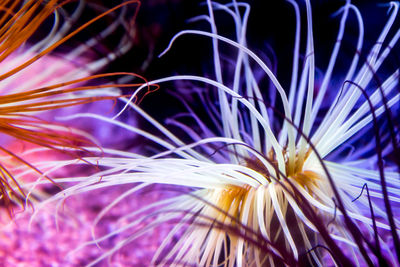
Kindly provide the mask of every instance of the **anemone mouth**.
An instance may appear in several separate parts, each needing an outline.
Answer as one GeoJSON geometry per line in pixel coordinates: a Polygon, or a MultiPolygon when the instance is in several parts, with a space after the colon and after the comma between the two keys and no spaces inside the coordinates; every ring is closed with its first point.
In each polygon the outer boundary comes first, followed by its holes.
{"type": "MultiPolygon", "coordinates": [[[[273,176],[263,162],[259,159],[255,157],[248,157],[244,159],[244,166],[245,166],[259,173],[264,176],[268,183],[283,182],[287,179],[304,188],[308,187],[311,185],[316,185],[323,177],[314,171],[308,170],[303,170],[304,163],[307,159],[310,153],[308,152],[303,160],[300,160],[296,154],[296,158],[290,161],[286,156],[285,163],[285,175],[279,175],[273,176]]],[[[279,167],[278,162],[275,156],[275,153],[272,149],[268,154],[268,156],[264,156],[264,158],[276,171],[279,167]]],[[[284,147],[282,154],[285,155],[285,149],[284,147]]],[[[279,173],[278,171],[275,172],[279,173]]]]}
{"type": "Polygon", "coordinates": [[[221,220],[224,221],[227,217],[228,214],[235,218],[240,218],[242,210],[248,196],[251,187],[246,185],[241,187],[239,186],[234,186],[230,185],[225,188],[220,190],[219,195],[216,206],[221,209],[222,212],[220,213],[222,216],[221,220]]]}

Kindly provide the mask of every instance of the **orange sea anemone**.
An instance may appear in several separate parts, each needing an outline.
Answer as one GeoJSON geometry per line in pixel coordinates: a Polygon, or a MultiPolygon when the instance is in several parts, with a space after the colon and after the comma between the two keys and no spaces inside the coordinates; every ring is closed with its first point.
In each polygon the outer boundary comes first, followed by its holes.
{"type": "Polygon", "coordinates": [[[74,28],[85,7],[85,1],[60,1],[54,0],[44,1],[31,0],[27,1],[0,1],[0,8],[0,131],[2,138],[0,145],[0,198],[3,204],[8,207],[11,213],[11,203],[32,203],[27,198],[27,189],[21,186],[22,169],[27,168],[34,180],[44,178],[54,181],[35,165],[33,157],[24,154],[53,153],[78,159],[87,152],[85,146],[96,146],[93,138],[84,132],[54,121],[49,111],[106,100],[114,101],[122,94],[118,88],[136,86],[143,83],[143,79],[137,84],[123,84],[104,82],[105,79],[112,80],[125,76],[139,78],[136,74],[122,72],[116,73],[94,74],[112,60],[130,48],[134,27],[133,23],[140,3],[134,0],[124,2],[108,10],[101,10],[91,18],[74,28]],[[66,52],[55,52],[61,45],[65,45],[83,31],[104,17],[119,16],[103,30],[86,39],[83,43],[72,48],[66,52]],[[117,52],[110,51],[100,57],[90,53],[102,40],[108,38],[117,27],[123,27],[125,34],[115,48],[117,52]],[[134,12],[128,16],[126,8],[130,5],[134,6],[134,12]],[[24,153],[29,146],[32,153],[24,153]],[[100,79],[102,84],[98,85],[100,79]]]}

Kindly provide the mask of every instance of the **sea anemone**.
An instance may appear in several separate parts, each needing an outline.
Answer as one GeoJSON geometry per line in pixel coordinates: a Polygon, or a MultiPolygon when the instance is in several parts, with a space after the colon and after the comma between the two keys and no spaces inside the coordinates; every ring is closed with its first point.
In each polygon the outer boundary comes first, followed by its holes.
{"type": "Polygon", "coordinates": [[[115,101],[121,93],[117,87],[131,87],[136,85],[130,84],[121,85],[105,81],[127,76],[137,77],[130,73],[114,73],[94,74],[118,56],[126,52],[131,47],[132,21],[121,17],[102,31],[85,39],[85,43],[76,46],[73,39],[84,30],[103,18],[119,12],[123,15],[128,4],[138,4],[137,1],[127,1],[108,10],[102,11],[76,28],[72,28],[85,8],[84,0],[72,4],[67,1],[51,1],[6,1],[0,4],[0,109],[2,141],[0,145],[1,154],[0,169],[0,199],[11,210],[11,205],[20,202],[24,206],[32,202],[27,198],[28,190],[19,186],[26,175],[26,168],[30,170],[29,181],[46,178],[53,182],[34,162],[47,157],[49,152],[78,159],[87,152],[83,146],[97,146],[96,142],[88,133],[54,121],[55,112],[47,112],[105,100],[115,101]],[[124,28],[126,34],[116,46],[117,52],[110,52],[100,57],[93,52],[101,41],[109,37],[118,26],[124,28]],[[74,47],[67,52],[61,51],[62,46],[66,49],[69,40],[74,47]],[[103,78],[103,84],[99,83],[103,78]]]}
{"type": "MultiPolygon", "coordinates": [[[[54,164],[59,160],[74,160],[91,155],[102,155],[102,151],[99,142],[112,143],[103,136],[112,133],[112,127],[84,120],[72,123],[62,122],[56,118],[84,110],[102,114],[112,114],[118,98],[122,95],[130,95],[133,88],[141,85],[144,80],[137,75],[125,72],[99,73],[106,70],[107,65],[127,52],[132,47],[135,30],[135,21],[139,5],[139,1],[125,1],[120,4],[114,2],[112,7],[107,8],[91,1],[35,1],[1,1],[0,6],[0,130],[1,136],[0,151],[0,261],[2,266],[53,266],[62,264],[81,266],[90,261],[90,253],[66,261],[65,254],[78,244],[90,239],[90,231],[84,232],[86,223],[84,216],[70,216],[67,222],[56,224],[49,208],[48,213],[42,212],[39,219],[29,225],[30,212],[36,202],[62,189],[62,185],[55,180],[59,175],[70,176],[78,172],[82,175],[97,167],[90,163],[81,169],[73,168],[54,168],[54,164]],[[37,183],[43,179],[52,183],[42,187],[37,183]],[[52,166],[46,166],[52,161],[52,166]]],[[[80,203],[74,202],[73,208],[89,213],[80,203]]],[[[113,143],[121,140],[119,134],[114,134],[113,143]]],[[[92,258],[98,257],[97,249],[93,254],[92,258]]]]}
{"type": "Polygon", "coordinates": [[[60,179],[66,183],[75,183],[48,201],[63,200],[70,196],[106,187],[132,185],[129,189],[106,207],[93,222],[98,225],[104,215],[125,198],[138,192],[149,194],[170,192],[170,196],[127,214],[121,220],[121,226],[98,238],[94,232],[94,241],[82,245],[78,250],[90,244],[102,245],[103,241],[126,232],[131,233],[90,265],[97,263],[155,228],[166,229],[172,225],[167,235],[154,241],[158,247],[151,264],[160,265],[232,266],[333,265],[343,266],[387,264],[398,265],[400,261],[399,216],[394,213],[399,204],[398,127],[395,107],[399,100],[398,86],[399,69],[392,70],[384,64],[400,38],[400,30],[394,29],[399,7],[398,3],[390,3],[389,17],[374,45],[364,54],[364,24],[360,10],[349,1],[335,14],[341,16],[337,37],[325,71],[317,70],[314,42],[312,11],[310,1],[305,1],[304,8],[292,0],[287,2],[293,7],[296,24],[292,66],[287,71],[291,73],[291,81],[285,89],[269,64],[249,48],[246,33],[251,6],[246,3],[233,1],[227,4],[207,1],[208,15],[197,17],[193,21],[205,21],[212,31],[186,30],[175,35],[164,55],[182,35],[194,35],[211,40],[214,72],[213,76],[177,75],[155,80],[139,88],[131,99],[151,85],[174,81],[181,89],[173,93],[181,102],[186,111],[169,118],[165,126],[128,99],[126,103],[155,130],[144,130],[106,117],[88,113],[73,114],[65,119],[90,118],[111,123],[129,132],[141,135],[155,144],[152,155],[104,149],[106,157],[84,157],[85,161],[101,166],[102,171],[91,176],[60,179]],[[350,16],[359,29],[352,57],[342,60],[341,48],[350,16]],[[235,26],[230,38],[220,35],[216,15],[227,14],[235,26]],[[306,11],[306,42],[301,42],[301,9],[306,11]],[[348,63],[348,68],[340,71],[334,65],[348,63]],[[155,184],[160,184],[166,187],[147,189],[155,184]],[[265,84],[266,79],[272,85],[268,88],[265,84]]]}

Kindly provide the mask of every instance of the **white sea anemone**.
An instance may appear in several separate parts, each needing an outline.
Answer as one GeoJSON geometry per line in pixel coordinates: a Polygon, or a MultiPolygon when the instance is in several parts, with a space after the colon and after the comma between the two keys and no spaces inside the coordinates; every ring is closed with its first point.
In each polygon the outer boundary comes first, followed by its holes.
{"type": "MultiPolygon", "coordinates": [[[[296,15],[296,29],[290,87],[284,88],[278,78],[261,58],[247,47],[246,30],[250,9],[250,4],[234,2],[227,4],[207,1],[209,14],[196,18],[210,23],[211,31],[188,30],[177,33],[165,53],[180,36],[192,34],[212,41],[215,78],[189,75],[180,75],[153,80],[149,85],[173,81],[192,81],[192,89],[179,91],[181,100],[188,111],[170,119],[168,127],[157,121],[128,99],[126,104],[157,130],[162,136],[94,114],[77,114],[67,119],[87,117],[110,122],[129,132],[142,135],[162,150],[150,156],[106,149],[108,156],[84,159],[106,168],[94,176],[60,180],[60,182],[78,182],[54,197],[50,201],[101,188],[129,184],[134,186],[100,213],[95,224],[118,202],[152,184],[165,184],[192,190],[133,211],[122,218],[124,226],[94,240],[98,244],[109,237],[134,229],[132,235],[99,258],[93,264],[112,254],[123,246],[139,238],[149,230],[173,222],[175,226],[165,238],[155,254],[152,263],[158,265],[240,266],[325,265],[333,264],[341,266],[384,264],[390,262],[397,266],[400,255],[398,234],[399,218],[392,210],[400,201],[399,172],[395,162],[386,157],[391,153],[398,153],[398,132],[396,126],[390,123],[391,118],[398,118],[391,108],[399,102],[398,86],[399,69],[387,74],[379,71],[400,37],[400,31],[393,28],[400,4],[391,2],[389,18],[375,43],[366,55],[360,55],[364,37],[363,19],[359,10],[348,1],[340,10],[341,19],[336,42],[316,95],[316,74],[313,27],[311,1],[305,3],[307,21],[305,51],[301,51],[300,6],[295,2],[290,0],[296,15]],[[358,23],[358,40],[347,70],[335,71],[335,65],[340,59],[340,49],[349,15],[358,23]],[[214,17],[220,12],[230,15],[235,27],[234,40],[220,35],[214,17]],[[234,66],[230,73],[221,59],[222,51],[227,48],[235,52],[227,61],[234,66]],[[273,86],[267,90],[260,86],[260,68],[273,86]],[[269,102],[268,96],[277,93],[277,103],[269,102]],[[205,107],[201,113],[196,112],[199,103],[205,107]],[[332,76],[340,87],[333,87],[332,76]],[[377,74],[383,82],[375,84],[377,74]],[[354,152],[344,153],[349,146],[354,152]],[[186,101],[186,94],[190,96],[192,102],[186,101]]],[[[149,89],[144,85],[136,93],[149,89]]]]}

